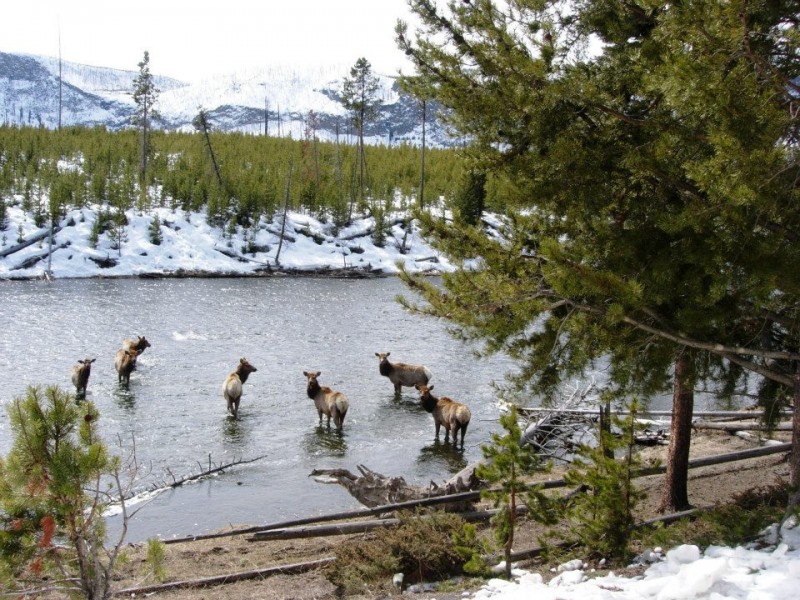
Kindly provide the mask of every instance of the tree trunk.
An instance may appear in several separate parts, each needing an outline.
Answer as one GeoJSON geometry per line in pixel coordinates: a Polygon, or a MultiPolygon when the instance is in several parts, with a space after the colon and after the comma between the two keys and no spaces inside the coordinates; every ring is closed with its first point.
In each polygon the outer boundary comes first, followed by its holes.
{"type": "Polygon", "coordinates": [[[424,210],[424,194],[425,172],[425,162],[426,140],[426,101],[422,99],[422,127],[421,150],[421,168],[419,192],[419,208],[424,210]]]}
{"type": "Polygon", "coordinates": [[[673,394],[673,410],[670,440],[663,494],[659,508],[659,512],[676,512],[690,508],[687,484],[694,395],[694,374],[692,366],[688,357],[681,355],[677,360],[675,366],[673,394]]]}
{"type": "Polygon", "coordinates": [[[790,456],[790,485],[794,488],[800,488],[800,361],[798,361],[795,368],[793,403],[792,434],[792,450],[790,456]]]}

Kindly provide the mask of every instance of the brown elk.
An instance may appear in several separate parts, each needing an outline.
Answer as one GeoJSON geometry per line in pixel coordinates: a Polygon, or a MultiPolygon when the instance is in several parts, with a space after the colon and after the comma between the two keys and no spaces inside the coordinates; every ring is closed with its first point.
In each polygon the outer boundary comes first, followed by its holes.
{"type": "MultiPolygon", "coordinates": [[[[138,339],[132,339],[128,338],[123,341],[123,350],[137,350],[137,356],[143,353],[146,348],[151,347],[151,345],[147,339],[143,336],[139,336],[138,339]]],[[[136,365],[134,363],[134,370],[136,365]]]]}
{"type": "Polygon", "coordinates": [[[91,359],[87,358],[83,360],[78,360],[77,364],[73,366],[71,380],[76,389],[76,394],[78,398],[85,397],[91,370],[91,364],[97,360],[93,358],[91,359]]]}
{"type": "Polygon", "coordinates": [[[151,345],[147,339],[143,336],[139,336],[138,339],[132,339],[128,338],[123,341],[123,349],[128,350],[137,350],[139,354],[143,353],[146,348],[151,347],[151,345]]]}
{"type": "Polygon", "coordinates": [[[336,430],[342,432],[343,422],[349,408],[349,403],[346,397],[343,393],[333,390],[329,387],[321,387],[317,379],[321,373],[320,371],[314,372],[303,371],[303,375],[307,377],[307,394],[314,402],[319,415],[319,422],[322,423],[323,414],[327,416],[327,427],[330,428],[331,417],[333,418],[336,430]]]}
{"type": "Polygon", "coordinates": [[[222,389],[223,395],[227,403],[227,410],[234,418],[238,418],[238,410],[240,401],[242,394],[242,386],[247,380],[251,372],[257,372],[257,368],[250,364],[245,358],[241,358],[237,368],[228,375],[224,381],[222,389]]]}
{"type": "Polygon", "coordinates": [[[118,375],[118,382],[123,383],[127,386],[130,381],[130,376],[136,365],[137,358],[140,352],[137,350],[127,350],[123,348],[116,352],[114,364],[118,375]]]}
{"type": "Polygon", "coordinates": [[[445,437],[446,443],[451,432],[453,436],[453,446],[457,445],[458,430],[461,430],[461,447],[463,448],[465,434],[471,418],[471,411],[466,405],[444,396],[439,398],[432,395],[431,391],[434,386],[421,385],[419,384],[414,387],[419,391],[421,404],[426,411],[433,414],[435,425],[435,437],[439,438],[440,427],[444,426],[446,432],[445,437]]]}
{"type": "Polygon", "coordinates": [[[388,378],[394,386],[396,396],[400,395],[402,386],[410,387],[418,385],[427,385],[428,381],[432,378],[432,374],[428,368],[422,365],[418,365],[402,363],[391,363],[388,359],[390,352],[380,353],[376,352],[375,354],[379,359],[379,370],[380,374],[388,378]]]}

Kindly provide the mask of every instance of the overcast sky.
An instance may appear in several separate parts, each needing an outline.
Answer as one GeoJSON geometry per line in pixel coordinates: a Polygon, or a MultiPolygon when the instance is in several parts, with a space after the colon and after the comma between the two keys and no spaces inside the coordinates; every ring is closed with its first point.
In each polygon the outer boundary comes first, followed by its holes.
{"type": "Polygon", "coordinates": [[[0,8],[0,51],[58,57],[60,47],[62,60],[97,66],[136,70],[145,50],[149,51],[151,72],[188,81],[201,79],[208,75],[276,64],[291,65],[352,66],[359,57],[367,57],[376,72],[391,74],[399,70],[411,71],[394,41],[394,26],[398,18],[412,22],[406,0],[136,0],[129,2],[109,0],[4,0],[0,8]]]}

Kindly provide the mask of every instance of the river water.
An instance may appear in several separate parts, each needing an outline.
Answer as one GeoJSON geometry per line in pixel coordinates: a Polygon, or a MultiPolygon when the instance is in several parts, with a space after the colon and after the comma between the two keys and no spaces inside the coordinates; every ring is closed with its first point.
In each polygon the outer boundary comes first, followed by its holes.
{"type": "MultiPolygon", "coordinates": [[[[129,455],[133,450],[140,467],[137,492],[220,464],[257,458],[214,477],[166,491],[139,505],[129,524],[129,542],[156,536],[167,538],[204,533],[233,524],[260,524],[360,507],[341,486],[318,483],[309,474],[313,469],[342,467],[355,471],[360,463],[383,474],[404,476],[410,483],[440,482],[481,456],[480,447],[498,427],[499,410],[493,385],[514,367],[505,356],[476,360],[472,347],[447,335],[445,322],[407,314],[395,299],[407,289],[394,277],[366,280],[311,278],[176,279],[108,279],[7,282],[0,285],[0,400],[4,405],[24,394],[28,385],[58,385],[71,391],[70,370],[79,358],[95,357],[87,394],[100,410],[102,435],[116,454],[129,455]],[[433,418],[419,407],[415,390],[408,388],[395,400],[391,383],[379,374],[375,352],[388,352],[397,361],[424,363],[432,370],[437,393],[468,403],[473,413],[463,452],[434,442],[433,418]],[[321,370],[320,383],[346,393],[351,405],[342,435],[318,426],[317,413],[305,392],[304,370],[321,370]],[[124,338],[144,334],[153,346],[142,354],[127,389],[118,385],[112,357],[124,338]],[[228,418],[221,383],[243,356],[259,369],[245,384],[238,420],[228,418]]],[[[0,452],[6,454],[12,443],[6,411],[0,415],[0,452]]],[[[118,527],[118,518],[110,518],[109,529],[118,527]]]]}

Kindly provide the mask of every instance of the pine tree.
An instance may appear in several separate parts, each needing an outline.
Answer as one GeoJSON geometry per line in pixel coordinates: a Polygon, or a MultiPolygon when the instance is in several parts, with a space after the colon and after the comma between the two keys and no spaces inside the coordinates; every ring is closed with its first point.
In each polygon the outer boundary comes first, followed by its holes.
{"type": "Polygon", "coordinates": [[[142,62],[138,62],[139,73],[133,82],[133,89],[132,96],[137,109],[133,119],[133,124],[139,128],[140,134],[140,158],[139,181],[143,194],[146,190],[148,159],[151,151],[150,144],[150,122],[160,116],[154,108],[159,92],[156,86],[154,78],[150,71],[149,60],[150,62],[149,52],[145,50],[142,62]]]}
{"type": "MultiPolygon", "coordinates": [[[[377,94],[380,88],[380,83],[377,77],[373,74],[371,65],[367,59],[362,57],[358,59],[350,71],[349,77],[344,79],[341,95],[343,106],[352,113],[352,121],[358,136],[358,196],[360,205],[364,206],[364,197],[366,161],[364,150],[364,134],[366,125],[376,117],[380,106],[380,100],[377,94]]],[[[352,204],[349,215],[348,220],[352,217],[352,204]]]]}
{"type": "Polygon", "coordinates": [[[149,238],[151,243],[155,245],[160,245],[163,240],[161,230],[161,222],[158,215],[156,213],[151,220],[149,228],[149,238]]]}
{"type": "Polygon", "coordinates": [[[0,462],[0,575],[8,585],[5,589],[25,595],[26,585],[36,585],[29,578],[44,575],[53,568],[60,574],[54,584],[57,589],[93,600],[111,597],[111,574],[123,541],[122,536],[112,547],[107,547],[102,515],[106,504],[108,490],[101,488],[102,477],[109,476],[118,483],[120,460],[109,455],[96,430],[99,414],[91,402],[75,403],[72,395],[54,387],[29,387],[25,398],[16,398],[8,407],[9,421],[14,437],[13,445],[6,459],[0,462]],[[67,548],[55,550],[56,541],[67,548]]]}
{"type": "Polygon", "coordinates": [[[485,460],[477,468],[476,475],[490,485],[481,491],[481,498],[491,500],[495,507],[500,507],[500,511],[492,520],[496,539],[503,549],[505,560],[505,574],[510,580],[512,564],[511,557],[517,518],[517,507],[524,503],[529,509],[529,516],[541,522],[552,523],[554,516],[549,500],[542,492],[540,486],[528,486],[525,481],[525,476],[545,468],[530,445],[521,445],[522,433],[518,423],[518,417],[515,407],[510,412],[499,419],[504,433],[492,433],[490,444],[481,445],[481,449],[485,460]]]}
{"type": "Polygon", "coordinates": [[[598,444],[592,446],[582,445],[578,451],[578,456],[571,465],[564,478],[568,484],[587,488],[583,492],[573,498],[567,511],[571,531],[592,554],[601,558],[628,559],[630,552],[629,545],[634,526],[633,510],[643,494],[633,486],[633,477],[640,464],[634,452],[637,405],[635,401],[630,407],[626,419],[616,418],[608,428],[599,427],[597,433],[598,444]]]}
{"type": "Polygon", "coordinates": [[[466,175],[461,187],[456,196],[455,203],[460,219],[467,225],[477,225],[480,221],[484,209],[486,193],[486,174],[474,171],[469,171],[466,175]]]}
{"type": "Polygon", "coordinates": [[[681,488],[687,452],[693,387],[699,381],[729,392],[746,383],[746,376],[768,378],[796,398],[792,483],[800,485],[800,272],[800,202],[795,155],[800,123],[794,114],[800,68],[794,4],[784,1],[743,5],[726,3],[630,4],[614,2],[575,2],[567,15],[560,2],[513,3],[474,2],[439,5],[431,0],[409,1],[421,25],[413,36],[401,22],[397,29],[397,41],[418,70],[406,83],[420,98],[434,97],[448,112],[448,124],[472,143],[465,150],[474,166],[503,182],[510,218],[505,242],[422,215],[423,224],[442,250],[456,259],[482,257],[482,269],[445,275],[443,289],[406,275],[406,279],[428,302],[420,311],[454,320],[465,337],[486,341],[486,351],[506,351],[521,363],[519,385],[550,397],[566,379],[582,375],[599,357],[609,361],[608,391],[621,398],[634,393],[648,398],[673,386],[679,427],[670,452],[674,478],[665,490],[663,508],[677,508],[686,501],[668,488],[681,488]]]}

